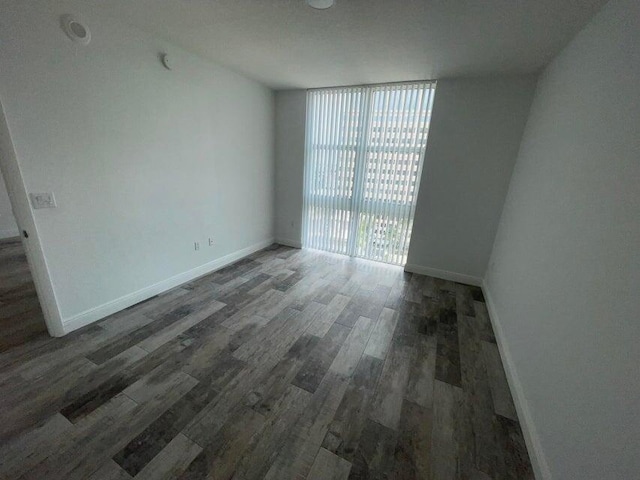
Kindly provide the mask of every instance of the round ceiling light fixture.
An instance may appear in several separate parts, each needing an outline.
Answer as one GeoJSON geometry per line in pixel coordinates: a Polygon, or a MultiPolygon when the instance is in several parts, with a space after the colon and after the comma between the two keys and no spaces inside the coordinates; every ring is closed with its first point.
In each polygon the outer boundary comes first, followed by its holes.
{"type": "Polygon", "coordinates": [[[322,10],[327,9],[334,5],[334,0],[306,0],[306,3],[313,8],[322,10]]]}
{"type": "Polygon", "coordinates": [[[61,18],[61,25],[63,30],[70,39],[78,43],[85,45],[89,44],[91,38],[91,34],[88,28],[82,22],[72,15],[63,15],[61,18]]]}

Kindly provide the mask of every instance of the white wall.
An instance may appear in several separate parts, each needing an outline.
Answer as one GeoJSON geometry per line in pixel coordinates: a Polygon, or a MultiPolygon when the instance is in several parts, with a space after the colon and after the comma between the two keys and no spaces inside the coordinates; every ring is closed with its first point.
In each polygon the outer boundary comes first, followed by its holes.
{"type": "Polygon", "coordinates": [[[12,210],[4,179],[0,171],[0,238],[5,238],[17,236],[19,232],[12,210]]]}
{"type": "Polygon", "coordinates": [[[54,192],[59,208],[31,211],[61,316],[68,330],[133,302],[230,259],[236,251],[246,252],[269,242],[273,238],[274,144],[274,93],[255,82],[125,26],[78,1],[49,2],[44,0],[25,2],[4,2],[0,25],[0,96],[26,188],[29,192],[54,192]],[[81,14],[91,30],[93,39],[87,48],[72,43],[59,28],[59,16],[64,13],[81,14]],[[168,50],[174,63],[174,71],[164,70],[157,55],[168,50]],[[207,237],[213,237],[216,245],[208,247],[207,237]],[[202,249],[194,251],[193,241],[199,241],[202,249]]]}
{"type": "MultiPolygon", "coordinates": [[[[438,80],[433,115],[416,211],[407,269],[479,284],[486,268],[505,196],[535,87],[535,78],[531,76],[438,80]]],[[[300,244],[302,210],[306,92],[302,90],[276,92],[276,162],[277,166],[276,223],[276,239],[295,246],[300,244]]]]}
{"type": "Polygon", "coordinates": [[[595,480],[639,478],[640,466],[640,97],[640,3],[635,0],[614,0],[575,38],[544,72],[538,87],[509,190],[485,283],[507,366],[538,463],[540,478],[595,480]]]}
{"type": "Polygon", "coordinates": [[[281,243],[296,247],[301,247],[301,236],[303,197],[304,160],[305,150],[306,100],[306,90],[276,91],[276,223],[275,227],[276,239],[281,243]]]}
{"type": "Polygon", "coordinates": [[[502,208],[535,88],[536,79],[532,76],[438,80],[430,129],[406,270],[438,276],[469,283],[479,284],[486,270],[502,208]]]}

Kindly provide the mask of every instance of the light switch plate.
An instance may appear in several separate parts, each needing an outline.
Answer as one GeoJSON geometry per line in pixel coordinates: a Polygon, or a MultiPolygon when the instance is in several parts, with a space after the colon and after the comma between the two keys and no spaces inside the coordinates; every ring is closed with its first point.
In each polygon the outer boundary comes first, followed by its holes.
{"type": "Polygon", "coordinates": [[[30,196],[31,202],[34,209],[53,208],[57,207],[54,195],[51,191],[46,193],[31,193],[30,196]]]}

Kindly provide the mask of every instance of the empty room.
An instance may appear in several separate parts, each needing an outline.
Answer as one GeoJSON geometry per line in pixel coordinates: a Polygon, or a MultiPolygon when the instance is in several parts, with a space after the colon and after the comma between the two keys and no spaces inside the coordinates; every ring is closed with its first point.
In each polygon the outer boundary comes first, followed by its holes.
{"type": "Polygon", "coordinates": [[[640,475],[640,1],[627,0],[1,0],[0,11],[0,480],[304,480],[633,480],[640,475]]]}

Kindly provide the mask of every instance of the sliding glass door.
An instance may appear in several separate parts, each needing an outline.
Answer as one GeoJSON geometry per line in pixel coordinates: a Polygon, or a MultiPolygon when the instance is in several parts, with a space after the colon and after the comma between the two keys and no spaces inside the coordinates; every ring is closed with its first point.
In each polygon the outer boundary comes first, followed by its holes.
{"type": "Polygon", "coordinates": [[[433,101],[434,84],[430,82],[409,83],[337,88],[308,91],[307,98],[303,230],[303,246],[400,265],[405,265],[408,250],[433,101]]]}

